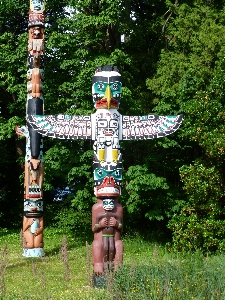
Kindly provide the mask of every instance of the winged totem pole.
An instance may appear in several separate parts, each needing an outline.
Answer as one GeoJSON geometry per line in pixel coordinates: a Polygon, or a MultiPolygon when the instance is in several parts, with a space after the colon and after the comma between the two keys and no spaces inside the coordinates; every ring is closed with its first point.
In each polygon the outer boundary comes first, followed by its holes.
{"type": "Polygon", "coordinates": [[[94,241],[92,246],[93,254],[94,275],[100,275],[106,270],[114,268],[116,270],[122,261],[123,249],[123,245],[120,236],[123,226],[123,211],[122,206],[117,202],[121,194],[122,172],[122,159],[120,151],[120,140],[151,139],[162,137],[171,134],[177,130],[183,119],[183,115],[171,116],[158,116],[153,114],[145,116],[129,116],[121,115],[118,111],[121,98],[122,88],[122,81],[121,76],[116,67],[107,65],[102,68],[98,67],[95,72],[92,82],[92,90],[93,102],[96,109],[95,113],[91,115],[70,116],[61,114],[55,115],[35,115],[27,114],[27,120],[29,125],[40,134],[50,137],[64,139],[92,139],[94,150],[93,168],[94,178],[94,193],[97,198],[97,203],[93,205],[92,212],[92,229],[94,233],[94,241]]]}
{"type": "MultiPolygon", "coordinates": [[[[94,234],[94,239],[92,247],[92,254],[94,270],[94,275],[98,276],[109,270],[116,269],[121,264],[123,255],[123,244],[120,238],[123,227],[123,209],[119,202],[119,198],[121,194],[122,174],[122,156],[120,152],[120,140],[153,139],[163,137],[174,133],[182,123],[183,115],[171,116],[159,116],[151,114],[144,116],[130,116],[122,115],[118,112],[122,91],[122,78],[116,66],[105,65],[107,66],[96,68],[92,81],[92,91],[93,101],[96,112],[90,115],[79,115],[71,116],[62,114],[52,115],[43,115],[43,111],[40,112],[27,109],[27,133],[28,137],[35,133],[35,139],[27,138],[29,144],[30,139],[31,157],[27,163],[32,171],[32,159],[35,159],[36,164],[34,166],[43,171],[43,162],[37,156],[33,157],[32,150],[39,143],[40,135],[62,139],[88,139],[93,140],[94,155],[93,160],[94,191],[97,201],[92,208],[92,230],[94,234]]],[[[42,182],[42,172],[39,172],[38,180],[42,182]]]]}

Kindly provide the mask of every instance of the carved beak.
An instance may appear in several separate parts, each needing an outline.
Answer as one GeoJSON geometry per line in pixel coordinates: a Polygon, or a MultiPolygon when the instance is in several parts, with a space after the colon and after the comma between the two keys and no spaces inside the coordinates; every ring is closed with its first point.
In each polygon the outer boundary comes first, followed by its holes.
{"type": "Polygon", "coordinates": [[[107,99],[108,108],[112,107],[111,106],[111,101],[112,95],[109,84],[106,89],[104,97],[107,99]]]}

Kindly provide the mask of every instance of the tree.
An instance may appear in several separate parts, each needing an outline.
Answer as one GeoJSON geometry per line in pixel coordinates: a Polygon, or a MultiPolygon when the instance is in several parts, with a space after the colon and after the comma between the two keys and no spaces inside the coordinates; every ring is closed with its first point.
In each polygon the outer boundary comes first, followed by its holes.
{"type": "Polygon", "coordinates": [[[186,162],[180,169],[180,174],[187,197],[179,213],[175,214],[169,222],[169,227],[173,232],[173,244],[178,249],[194,249],[199,247],[210,250],[219,249],[224,249],[225,234],[224,229],[224,126],[224,84],[223,80],[224,68],[224,39],[225,35],[224,24],[224,9],[222,1],[216,4],[205,1],[183,1],[181,5],[173,6],[169,1],[168,3],[175,12],[167,24],[166,34],[167,44],[167,49],[163,49],[161,55],[156,74],[146,82],[148,87],[155,92],[156,112],[164,112],[183,111],[185,115],[185,121],[179,132],[179,136],[185,150],[184,155],[188,155],[186,162]]]}
{"type": "MultiPolygon", "coordinates": [[[[91,95],[91,78],[96,67],[107,64],[117,65],[123,77],[123,96],[119,113],[129,115],[145,115],[152,112],[165,115],[185,113],[185,120],[178,132],[168,138],[148,141],[128,141],[121,143],[124,169],[124,183],[121,202],[125,209],[125,216],[130,222],[130,227],[156,225],[159,230],[169,221],[169,227],[173,232],[173,240],[176,248],[188,247],[223,248],[224,238],[223,224],[224,216],[224,123],[224,94],[223,90],[224,56],[224,1],[213,2],[200,0],[164,1],[143,0],[89,1],[68,0],[60,1],[48,1],[47,9],[45,37],[45,114],[65,113],[73,115],[94,113],[91,95]]],[[[1,16],[0,23],[1,54],[0,67],[0,104],[2,108],[0,138],[0,146],[4,154],[1,161],[0,184],[1,222],[6,226],[6,220],[16,220],[11,216],[22,214],[22,183],[18,179],[21,174],[25,145],[25,141],[15,136],[14,126],[25,124],[27,37],[28,2],[5,0],[0,7],[1,16]],[[13,209],[8,212],[8,203],[12,204],[13,209]]],[[[70,214],[70,227],[75,226],[82,215],[86,218],[95,200],[93,194],[92,163],[92,143],[88,141],[69,141],[44,139],[45,157],[45,181],[46,203],[48,203],[47,192],[57,187],[70,186],[74,191],[63,207],[63,211],[56,213],[56,219],[67,225],[64,217],[66,213],[70,214]]],[[[54,211],[52,204],[45,209],[49,212],[54,211]]]]}
{"type": "MultiPolygon", "coordinates": [[[[91,77],[96,66],[110,63],[118,66],[123,77],[124,86],[123,91],[123,100],[121,104],[120,112],[124,114],[136,114],[141,115],[149,113],[154,106],[152,99],[152,92],[147,90],[145,82],[147,76],[151,76],[155,68],[157,59],[162,45],[161,32],[163,21],[162,16],[167,8],[164,1],[158,1],[156,6],[153,1],[85,1],[81,1],[54,1],[48,2],[47,11],[47,27],[45,31],[46,43],[45,50],[46,54],[45,59],[46,64],[45,73],[45,113],[89,114],[93,112],[93,107],[91,99],[91,77]],[[121,42],[121,35],[124,35],[124,42],[121,42]]],[[[25,124],[26,83],[26,54],[27,35],[26,31],[27,21],[28,3],[5,1],[5,5],[0,8],[8,13],[2,20],[1,38],[4,42],[2,48],[2,79],[1,83],[2,95],[1,101],[2,109],[2,116],[1,137],[6,146],[8,140],[15,144],[17,151],[20,155],[18,162],[21,163],[25,146],[23,141],[15,137],[14,130],[15,125],[21,125],[25,124]],[[16,33],[13,18],[16,18],[16,33]],[[17,51],[8,51],[15,48],[17,51]]],[[[45,139],[45,190],[50,190],[57,186],[69,185],[75,190],[71,202],[78,210],[89,210],[95,199],[93,195],[91,159],[92,153],[92,144],[86,141],[61,141],[45,139]]],[[[143,143],[129,142],[123,144],[125,176],[125,180],[131,180],[129,171],[126,179],[126,172],[129,166],[141,165],[146,164],[140,169],[149,173],[150,178],[162,183],[161,189],[158,182],[158,188],[164,192],[164,183],[168,174],[166,170],[158,170],[159,161],[166,153],[157,154],[157,144],[153,141],[146,142],[144,157],[139,154],[143,152],[143,143]]],[[[126,183],[124,189],[123,204],[128,206],[128,211],[132,211],[132,201],[127,201],[130,195],[125,193],[126,183]]],[[[151,214],[150,219],[164,219],[163,209],[165,205],[161,201],[160,214],[151,214]]],[[[152,207],[147,200],[146,205],[150,214],[152,207]]],[[[18,198],[22,195],[17,190],[18,198]]],[[[132,185],[128,184],[128,192],[132,185]]],[[[153,190],[150,183],[149,190],[153,190]]]]}

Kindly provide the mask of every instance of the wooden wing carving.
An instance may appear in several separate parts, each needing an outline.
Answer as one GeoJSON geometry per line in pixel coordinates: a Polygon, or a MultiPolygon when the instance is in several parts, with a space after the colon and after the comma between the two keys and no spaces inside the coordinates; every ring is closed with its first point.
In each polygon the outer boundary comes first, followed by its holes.
{"type": "Polygon", "coordinates": [[[68,115],[59,114],[57,115],[27,115],[27,121],[30,126],[39,133],[46,136],[54,138],[65,139],[91,139],[91,115],[70,116],[68,115]]]}
{"type": "Polygon", "coordinates": [[[143,139],[153,139],[157,138],[164,137],[173,133],[178,129],[181,124],[183,119],[183,115],[169,116],[160,116],[151,114],[146,116],[122,116],[122,140],[143,139]]]}

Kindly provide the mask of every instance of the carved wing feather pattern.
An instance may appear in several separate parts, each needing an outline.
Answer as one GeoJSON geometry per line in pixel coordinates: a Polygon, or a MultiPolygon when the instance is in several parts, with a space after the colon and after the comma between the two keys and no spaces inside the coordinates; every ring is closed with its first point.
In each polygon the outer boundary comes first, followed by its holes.
{"type": "Polygon", "coordinates": [[[153,139],[163,137],[169,135],[173,133],[178,129],[181,124],[183,119],[183,115],[169,116],[160,116],[151,114],[146,116],[122,116],[122,140],[143,139],[153,139]]]}
{"type": "Polygon", "coordinates": [[[67,139],[91,139],[91,115],[70,116],[68,115],[59,114],[57,115],[27,115],[27,122],[32,126],[34,130],[43,135],[54,138],[67,139]]]}

